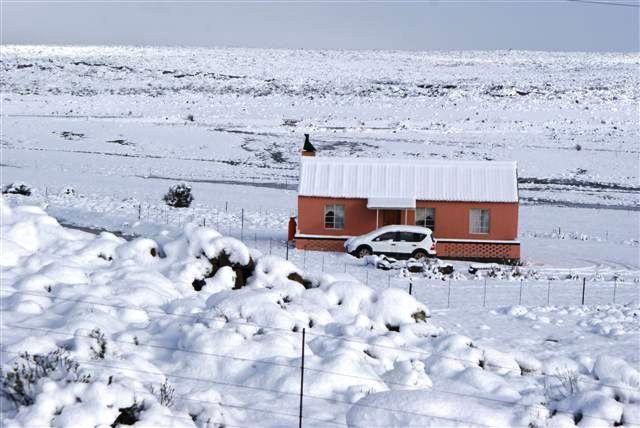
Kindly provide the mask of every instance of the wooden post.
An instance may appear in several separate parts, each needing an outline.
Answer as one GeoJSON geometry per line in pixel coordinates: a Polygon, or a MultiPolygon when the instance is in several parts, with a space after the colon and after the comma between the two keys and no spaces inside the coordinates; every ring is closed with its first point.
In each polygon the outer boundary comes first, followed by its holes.
{"type": "Polygon", "coordinates": [[[547,298],[547,306],[551,305],[550,304],[550,287],[551,281],[552,280],[548,279],[548,283],[547,298]]]}
{"type": "Polygon", "coordinates": [[[517,304],[521,305],[522,303],[522,297],[523,283],[523,279],[522,277],[520,282],[521,282],[519,294],[519,303],[517,304]]]}
{"type": "Polygon", "coordinates": [[[302,357],[301,361],[300,384],[300,389],[299,412],[299,428],[302,428],[303,399],[304,375],[305,350],[305,340],[306,330],[307,329],[303,328],[302,333],[302,357]]]}
{"type": "Polygon", "coordinates": [[[585,295],[586,281],[586,277],[583,277],[582,295],[582,297],[581,304],[584,305],[585,299],[585,295]]]}
{"type": "Polygon", "coordinates": [[[412,281],[413,280],[409,279],[409,294],[412,295],[412,281]]]}
{"type": "Polygon", "coordinates": [[[485,275],[484,282],[483,300],[483,307],[486,307],[486,302],[487,284],[487,279],[485,275]]]}

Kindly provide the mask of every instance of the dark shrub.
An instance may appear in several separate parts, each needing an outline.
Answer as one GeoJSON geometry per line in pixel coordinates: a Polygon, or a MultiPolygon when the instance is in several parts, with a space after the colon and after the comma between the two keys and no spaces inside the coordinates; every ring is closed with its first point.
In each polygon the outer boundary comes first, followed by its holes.
{"type": "Polygon", "coordinates": [[[171,186],[168,191],[163,198],[167,205],[178,208],[189,207],[193,200],[193,196],[191,194],[191,186],[182,183],[175,185],[171,186]]]}
{"type": "Polygon", "coordinates": [[[24,183],[15,182],[11,184],[6,186],[2,191],[3,194],[16,194],[26,196],[31,196],[32,190],[30,186],[24,183]]]}
{"type": "Polygon", "coordinates": [[[120,413],[116,419],[111,425],[112,428],[114,428],[120,425],[133,425],[140,420],[140,414],[144,409],[144,402],[138,403],[134,397],[134,402],[131,406],[123,408],[119,408],[120,413]]]}

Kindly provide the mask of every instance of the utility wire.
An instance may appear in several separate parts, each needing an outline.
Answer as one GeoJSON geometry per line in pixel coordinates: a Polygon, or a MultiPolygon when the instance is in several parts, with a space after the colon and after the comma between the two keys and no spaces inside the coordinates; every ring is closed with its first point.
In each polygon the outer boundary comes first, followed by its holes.
{"type": "MultiPolygon", "coordinates": [[[[253,386],[217,381],[213,380],[173,374],[168,374],[161,372],[145,370],[101,364],[94,361],[78,360],[74,360],[80,363],[93,366],[144,374],[164,377],[221,385],[277,394],[290,395],[298,397],[299,393],[253,386]]],[[[363,407],[392,412],[442,420],[470,425],[470,424],[492,428],[499,428],[496,426],[490,425],[464,420],[429,414],[410,411],[369,405],[357,402],[353,403],[343,400],[305,394],[305,398],[309,398],[353,406],[363,407]]],[[[4,350],[0,350],[0,353],[20,355],[20,353],[4,350]]]]}
{"type": "MultiPolygon", "coordinates": [[[[228,355],[217,354],[185,350],[177,348],[133,342],[114,339],[109,339],[114,342],[124,343],[135,346],[145,346],[196,354],[243,361],[257,363],[269,364],[299,370],[300,366],[279,363],[275,363],[268,361],[237,357],[228,355]]],[[[518,407],[526,409],[534,407],[539,407],[543,409],[547,409],[543,404],[533,404],[527,405],[489,397],[483,397],[471,394],[451,391],[433,387],[429,387],[428,390],[445,394],[468,398],[477,399],[492,402],[496,404],[508,407],[518,407]]],[[[387,381],[380,379],[337,372],[314,368],[309,368],[305,367],[305,370],[334,375],[384,383],[386,384],[400,386],[412,389],[416,389],[416,385],[387,381]]],[[[96,339],[93,336],[68,333],[53,330],[11,325],[7,325],[7,327],[23,329],[46,332],[46,333],[89,338],[96,339]]],[[[584,415],[597,419],[609,420],[596,416],[584,415]]],[[[559,411],[558,413],[571,413],[559,411]]],[[[129,368],[125,370],[134,370],[129,368]]],[[[170,377],[174,375],[167,375],[170,377]]]]}
{"type": "MultiPolygon", "coordinates": [[[[418,354],[427,357],[437,357],[445,359],[467,363],[475,363],[475,361],[434,352],[424,351],[418,348],[396,347],[388,345],[372,344],[367,342],[362,339],[330,335],[319,333],[307,332],[307,334],[344,342],[361,344],[373,347],[418,354]]],[[[78,299],[71,299],[37,293],[19,291],[15,291],[15,293],[74,302],[79,303],[93,304],[111,307],[132,309],[150,313],[155,312],[165,315],[200,320],[205,319],[217,321],[222,320],[219,318],[212,318],[195,315],[175,314],[166,312],[159,310],[155,311],[150,311],[139,307],[123,305],[115,305],[104,303],[95,302],[78,299]]],[[[190,352],[198,354],[232,358],[237,360],[241,360],[286,367],[300,368],[285,364],[262,360],[254,360],[241,357],[227,356],[219,354],[207,353],[200,351],[189,351],[178,348],[165,347],[161,345],[157,345],[149,344],[148,346],[183,352],[190,352]]],[[[277,331],[281,331],[291,334],[300,334],[287,329],[274,327],[247,322],[235,321],[228,321],[227,324],[234,324],[245,325],[263,329],[271,329],[277,331]]],[[[637,388],[607,384],[600,382],[583,379],[582,382],[624,390],[637,391],[637,388]]],[[[491,364],[491,367],[513,371],[514,367],[510,367],[491,364]]],[[[539,376],[557,379],[556,375],[540,373],[539,376]]],[[[127,343],[135,345],[133,342],[123,341],[123,343],[127,343]]],[[[27,328],[29,327],[13,326],[16,328],[27,328]]],[[[400,385],[403,386],[416,387],[413,385],[400,385]]],[[[331,373],[338,375],[344,375],[339,373],[331,373]]],[[[36,330],[39,328],[31,327],[30,328],[36,330]]],[[[53,329],[46,332],[55,332],[53,329]]],[[[0,291],[8,291],[5,289],[0,289],[0,291]]],[[[376,379],[369,379],[371,380],[380,381],[376,379]]],[[[321,370],[309,368],[311,370],[321,370]]],[[[348,376],[357,376],[355,375],[345,375],[348,376]]]]}
{"type": "Polygon", "coordinates": [[[640,3],[627,3],[613,2],[593,0],[566,0],[570,2],[571,2],[591,4],[603,5],[612,6],[618,6],[627,7],[640,8],[640,3]]]}

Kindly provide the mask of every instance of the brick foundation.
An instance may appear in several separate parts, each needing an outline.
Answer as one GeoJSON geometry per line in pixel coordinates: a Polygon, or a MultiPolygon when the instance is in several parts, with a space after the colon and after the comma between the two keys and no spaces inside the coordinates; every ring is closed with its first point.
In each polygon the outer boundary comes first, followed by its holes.
{"type": "Polygon", "coordinates": [[[303,239],[297,238],[295,241],[295,245],[297,249],[307,250],[314,251],[324,251],[343,252],[345,251],[344,246],[345,239],[303,239]]]}
{"type": "MultiPolygon", "coordinates": [[[[508,243],[476,242],[466,242],[439,240],[436,247],[437,251],[437,257],[443,259],[474,260],[490,262],[497,261],[501,262],[508,261],[518,261],[520,258],[520,245],[518,242],[508,243]]],[[[317,238],[296,238],[295,245],[297,249],[317,251],[345,252],[344,245],[345,239],[317,238]]]]}
{"type": "Polygon", "coordinates": [[[516,261],[520,259],[520,244],[516,242],[512,243],[470,242],[437,241],[437,257],[445,259],[471,260],[492,261],[502,261],[507,260],[516,261]]]}

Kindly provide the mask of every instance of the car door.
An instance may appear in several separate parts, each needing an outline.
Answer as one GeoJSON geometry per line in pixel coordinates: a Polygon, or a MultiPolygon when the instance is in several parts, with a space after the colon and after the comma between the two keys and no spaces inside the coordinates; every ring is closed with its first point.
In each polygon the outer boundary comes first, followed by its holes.
{"type": "Polygon", "coordinates": [[[410,232],[398,232],[395,238],[394,243],[394,247],[395,251],[399,254],[407,255],[411,255],[413,252],[421,247],[420,243],[424,240],[425,236],[426,235],[418,233],[410,232]]]}
{"type": "Polygon", "coordinates": [[[395,244],[394,240],[397,232],[386,232],[372,239],[371,244],[374,253],[380,253],[387,254],[396,252],[392,250],[395,248],[395,244]]]}

